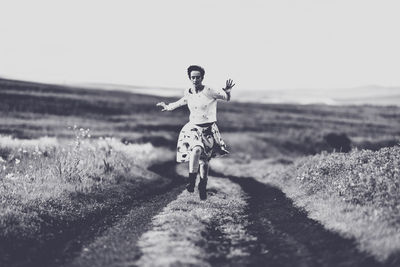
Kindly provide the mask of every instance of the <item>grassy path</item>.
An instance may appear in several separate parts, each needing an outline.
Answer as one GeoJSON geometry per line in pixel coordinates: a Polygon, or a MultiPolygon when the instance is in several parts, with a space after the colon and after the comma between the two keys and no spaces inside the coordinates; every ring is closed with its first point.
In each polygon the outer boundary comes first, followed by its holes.
{"type": "MultiPolygon", "coordinates": [[[[193,194],[186,192],[183,185],[173,187],[168,190],[150,197],[134,204],[126,214],[119,216],[115,222],[93,238],[83,240],[78,250],[63,262],[53,262],[53,266],[226,266],[378,266],[382,266],[369,255],[359,252],[353,240],[346,239],[325,229],[317,222],[308,218],[304,212],[293,206],[292,202],[278,189],[258,182],[252,178],[241,178],[213,173],[209,180],[207,201],[200,201],[196,190],[193,194]]],[[[154,166],[153,171],[180,180],[185,173],[185,169],[181,164],[178,169],[172,164],[154,166]]]]}
{"type": "MultiPolygon", "coordinates": [[[[162,195],[157,196],[139,206],[134,206],[129,213],[108,229],[96,237],[93,241],[83,245],[80,254],[63,266],[173,266],[179,264],[185,265],[210,266],[209,262],[232,263],[245,255],[249,256],[247,249],[243,244],[255,237],[247,236],[244,227],[246,223],[246,217],[243,212],[246,204],[244,195],[239,186],[228,181],[212,178],[210,180],[208,201],[200,201],[198,195],[187,193],[181,185],[162,195]]],[[[163,170],[164,175],[172,175],[169,167],[162,168],[160,166],[153,171],[163,170]]]]}
{"type": "Polygon", "coordinates": [[[250,256],[247,247],[242,245],[247,241],[255,238],[248,235],[244,228],[247,223],[247,218],[244,212],[246,203],[240,187],[228,181],[211,177],[209,184],[209,195],[207,201],[200,201],[196,193],[192,194],[184,191],[159,214],[152,221],[152,229],[144,234],[139,241],[139,246],[144,255],[135,264],[139,266],[175,266],[184,265],[205,266],[226,264],[230,265],[246,256],[250,256]]]}
{"type": "Polygon", "coordinates": [[[142,256],[142,252],[137,245],[138,240],[145,231],[150,230],[151,220],[156,215],[183,190],[183,186],[179,186],[174,188],[169,192],[162,195],[157,195],[146,201],[132,207],[128,214],[119,218],[119,221],[112,225],[105,231],[89,242],[85,243],[79,253],[63,266],[130,266],[142,256]]]}
{"type": "Polygon", "coordinates": [[[167,187],[162,187],[157,193],[157,186],[156,191],[129,207],[127,214],[118,217],[114,224],[109,225],[107,229],[90,239],[84,240],[79,250],[73,255],[69,255],[62,266],[129,266],[143,255],[137,245],[138,240],[142,234],[150,229],[151,219],[159,213],[167,204],[175,199],[177,195],[183,191],[182,177],[176,174],[175,165],[168,162],[154,165],[148,169],[158,173],[163,173],[172,183],[167,187]]]}

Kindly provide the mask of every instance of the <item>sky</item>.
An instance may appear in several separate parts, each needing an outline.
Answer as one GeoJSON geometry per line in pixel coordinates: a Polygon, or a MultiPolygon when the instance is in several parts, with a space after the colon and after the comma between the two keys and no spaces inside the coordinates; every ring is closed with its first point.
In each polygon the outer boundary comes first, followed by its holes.
{"type": "Polygon", "coordinates": [[[1,0],[0,8],[0,77],[58,83],[105,83],[161,87],[182,88],[191,86],[186,74],[187,67],[192,64],[202,65],[206,69],[205,85],[222,87],[228,78],[234,79],[237,88],[252,90],[268,90],[302,88],[348,88],[367,85],[400,86],[400,1],[372,0],[278,0],[274,1],[260,0],[142,0],[108,0],[1,0]]]}

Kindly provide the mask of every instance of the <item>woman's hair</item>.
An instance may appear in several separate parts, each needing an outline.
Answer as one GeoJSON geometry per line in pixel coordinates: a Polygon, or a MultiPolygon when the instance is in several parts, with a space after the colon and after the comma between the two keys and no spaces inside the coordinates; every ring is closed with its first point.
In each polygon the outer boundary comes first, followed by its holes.
{"type": "Polygon", "coordinates": [[[202,79],[203,77],[204,79],[205,71],[201,66],[196,65],[192,65],[190,66],[189,66],[187,70],[188,76],[190,79],[190,75],[192,71],[199,71],[201,75],[202,79]]]}

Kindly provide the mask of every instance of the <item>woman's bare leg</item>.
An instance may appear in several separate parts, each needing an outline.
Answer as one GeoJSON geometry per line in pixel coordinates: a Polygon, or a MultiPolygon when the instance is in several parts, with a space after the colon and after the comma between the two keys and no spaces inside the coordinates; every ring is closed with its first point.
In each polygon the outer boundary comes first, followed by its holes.
{"type": "Polygon", "coordinates": [[[203,200],[204,200],[208,197],[207,196],[206,190],[208,177],[209,165],[208,161],[206,161],[202,160],[200,163],[200,181],[198,186],[200,199],[203,200]]]}
{"type": "Polygon", "coordinates": [[[202,148],[199,146],[195,146],[192,150],[190,154],[189,163],[189,176],[188,183],[186,187],[187,191],[192,193],[194,190],[197,174],[199,169],[199,165],[200,157],[202,152],[202,148]]]}
{"type": "Polygon", "coordinates": [[[207,161],[202,160],[199,165],[200,175],[200,179],[203,179],[207,180],[208,178],[209,166],[209,162],[207,161]]]}
{"type": "Polygon", "coordinates": [[[197,173],[199,169],[199,165],[200,157],[202,153],[203,148],[199,146],[195,146],[192,150],[190,154],[189,165],[189,173],[197,173]]]}

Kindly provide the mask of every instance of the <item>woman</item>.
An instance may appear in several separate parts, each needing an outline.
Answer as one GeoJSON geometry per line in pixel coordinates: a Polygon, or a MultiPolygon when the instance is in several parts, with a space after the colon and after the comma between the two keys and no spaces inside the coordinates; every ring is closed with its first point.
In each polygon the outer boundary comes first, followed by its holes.
{"type": "Polygon", "coordinates": [[[220,156],[229,153],[220,135],[216,122],[217,99],[229,101],[231,97],[231,88],[235,85],[231,79],[227,79],[225,88],[218,90],[212,89],[202,84],[205,75],[205,71],[202,67],[195,65],[191,65],[187,70],[188,75],[193,85],[193,86],[185,91],[183,97],[177,101],[169,104],[163,102],[157,103],[157,106],[161,106],[163,111],[171,111],[183,105],[188,105],[190,112],[189,122],[182,128],[179,135],[177,147],[177,162],[189,162],[189,175],[188,184],[186,187],[187,191],[194,192],[197,175],[200,169],[200,181],[198,186],[200,199],[205,200],[207,196],[206,192],[209,164],[209,160],[213,157],[220,156]]]}

